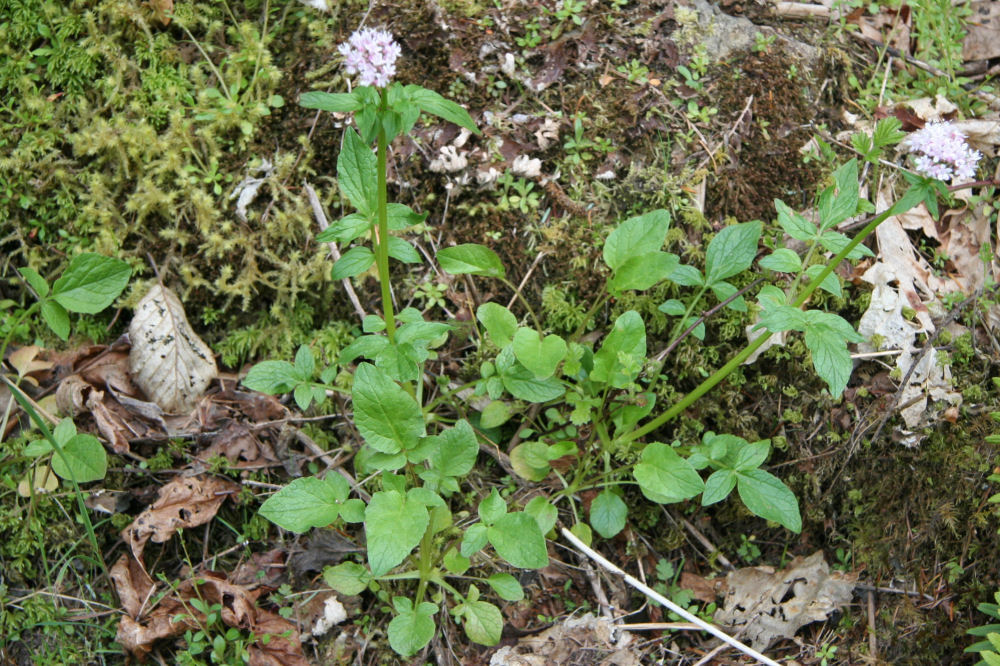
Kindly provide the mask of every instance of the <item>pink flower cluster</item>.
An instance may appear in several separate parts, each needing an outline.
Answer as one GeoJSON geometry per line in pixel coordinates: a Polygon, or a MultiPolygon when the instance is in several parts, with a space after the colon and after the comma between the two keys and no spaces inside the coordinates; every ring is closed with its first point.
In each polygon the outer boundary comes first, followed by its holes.
{"type": "Polygon", "coordinates": [[[966,135],[956,128],[949,122],[930,122],[922,129],[910,134],[905,143],[915,156],[916,169],[925,176],[941,180],[967,181],[975,179],[977,165],[982,156],[980,152],[972,149],[966,142],[966,135]]]}
{"type": "Polygon", "coordinates": [[[366,28],[354,32],[346,43],[340,45],[339,50],[345,59],[345,69],[348,74],[360,74],[359,85],[364,86],[372,85],[378,87],[385,87],[396,73],[395,62],[402,51],[389,31],[366,28]]]}

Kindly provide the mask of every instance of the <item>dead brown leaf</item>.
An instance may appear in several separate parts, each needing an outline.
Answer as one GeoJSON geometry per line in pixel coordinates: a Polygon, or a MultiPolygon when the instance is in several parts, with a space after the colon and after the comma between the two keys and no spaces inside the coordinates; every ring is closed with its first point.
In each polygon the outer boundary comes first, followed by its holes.
{"type": "Polygon", "coordinates": [[[825,620],[830,613],[850,602],[857,575],[830,570],[820,550],[806,558],[796,557],[787,568],[779,571],[767,566],[747,567],[729,573],[727,577],[727,590],[724,607],[715,614],[716,621],[750,640],[755,649],[764,650],[781,638],[792,638],[797,630],[806,624],[825,620]]]}
{"type": "Polygon", "coordinates": [[[967,23],[967,32],[963,44],[963,60],[968,61],[987,60],[1000,57],[1000,4],[992,0],[981,0],[969,4],[972,13],[967,23]]]}
{"type": "Polygon", "coordinates": [[[206,462],[211,458],[217,456],[225,457],[236,468],[258,468],[280,464],[278,458],[270,444],[259,439],[246,424],[233,421],[226,425],[214,439],[210,446],[198,454],[198,458],[206,462]]]}
{"type": "Polygon", "coordinates": [[[144,510],[122,533],[123,540],[130,546],[133,556],[141,563],[145,543],[151,538],[156,543],[164,543],[180,528],[195,527],[206,523],[214,517],[224,500],[240,491],[240,486],[232,481],[206,476],[176,478],[161,488],[156,502],[144,510]]]}

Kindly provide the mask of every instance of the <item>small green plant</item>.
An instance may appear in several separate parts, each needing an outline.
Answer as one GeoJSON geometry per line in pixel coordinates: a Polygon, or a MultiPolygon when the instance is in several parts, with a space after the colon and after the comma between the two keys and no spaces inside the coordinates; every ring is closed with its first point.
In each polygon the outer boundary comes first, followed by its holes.
{"type": "MultiPolygon", "coordinates": [[[[968,630],[967,634],[984,639],[964,649],[966,653],[978,653],[980,660],[975,666],[1000,666],[1000,623],[985,624],[968,630]]],[[[995,594],[995,603],[981,603],[976,607],[980,612],[995,620],[1000,621],[1000,591],[995,594]]]]}
{"type": "Polygon", "coordinates": [[[816,650],[816,658],[820,659],[820,666],[826,666],[832,660],[836,658],[836,654],[838,650],[837,646],[830,645],[829,643],[824,643],[816,650]]]}
{"type": "Polygon", "coordinates": [[[767,53],[776,40],[776,35],[772,34],[770,35],[766,35],[762,32],[757,32],[754,36],[754,44],[751,50],[756,53],[767,53]]]}
{"type": "Polygon", "coordinates": [[[501,188],[498,192],[499,201],[496,208],[501,211],[515,210],[527,214],[537,209],[540,203],[540,193],[535,191],[535,183],[524,179],[515,177],[508,169],[497,181],[501,188]]]}

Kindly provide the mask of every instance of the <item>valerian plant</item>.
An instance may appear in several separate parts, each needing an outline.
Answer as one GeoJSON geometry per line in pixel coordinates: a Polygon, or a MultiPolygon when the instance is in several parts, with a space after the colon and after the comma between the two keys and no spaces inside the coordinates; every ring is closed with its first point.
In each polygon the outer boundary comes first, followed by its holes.
{"type": "MultiPolygon", "coordinates": [[[[506,306],[490,302],[479,304],[473,324],[484,353],[478,380],[456,389],[448,377],[427,380],[424,367],[455,328],[453,323],[426,321],[416,309],[393,310],[388,259],[417,264],[422,258],[402,234],[426,218],[408,207],[387,202],[386,153],[391,140],[410,131],[423,113],[436,116],[479,134],[465,109],[420,86],[391,82],[399,49],[387,31],[359,31],[341,48],[349,73],[359,75],[361,85],[349,93],[305,93],[302,106],[353,115],[355,128],[346,129],[337,163],[338,184],[354,210],[321,233],[317,240],[350,246],[332,268],[331,279],[354,277],[376,266],[382,297],[382,316],[368,315],[362,332],[319,377],[312,353],[304,346],[293,363],[267,360],[251,369],[243,384],[270,393],[292,392],[300,408],[321,401],[341,370],[352,371],[353,423],[364,442],[354,461],[359,476],[368,476],[363,489],[335,473],[296,479],[265,501],[260,514],[285,529],[298,533],[339,523],[362,523],[367,545],[367,562],[346,562],[324,570],[326,583],[344,595],[373,591],[394,615],[388,626],[389,644],[402,656],[415,654],[430,642],[445,609],[475,643],[497,644],[504,624],[499,607],[482,597],[486,589],[507,602],[520,600],[525,593],[513,575],[499,572],[473,584],[466,575],[485,550],[518,569],[540,568],[549,563],[545,538],[558,521],[557,504],[564,503],[578,537],[613,537],[625,527],[629,512],[621,488],[634,484],[653,503],[678,503],[700,496],[703,505],[718,503],[735,491],[749,511],[798,533],[802,524],[797,498],[781,480],[763,469],[771,450],[769,440],[750,442],[736,434],[707,432],[700,443],[646,441],[659,429],[727,377],[776,332],[801,332],[815,369],[835,399],[843,393],[853,368],[847,344],[862,340],[848,320],[807,305],[816,288],[840,295],[842,286],[834,270],[842,261],[872,254],[861,244],[881,222],[943,192],[938,181],[912,176],[910,188],[896,204],[874,216],[853,240],[834,229],[841,222],[875,210],[860,194],[857,159],[840,166],[817,198],[815,222],[776,200],[778,226],[805,251],[779,245],[756,263],[770,282],[756,292],[753,306],[733,279],[754,268],[765,223],[754,221],[726,226],[709,241],[703,267],[682,264],[679,257],[663,249],[671,220],[667,210],[655,210],[623,221],[606,237],[602,256],[608,270],[605,294],[592,305],[588,320],[613,297],[670,282],[690,290],[688,298],[665,301],[659,309],[674,319],[672,346],[687,334],[704,337],[704,321],[696,316],[707,302],[755,316],[756,337],[738,354],[677,403],[659,411],[654,386],[662,380],[662,360],[649,359],[645,322],[637,311],[622,312],[596,348],[583,342],[582,330],[566,338],[546,331],[525,302],[526,321],[506,306]],[[475,465],[479,449],[527,404],[539,405],[550,427],[542,435],[523,425],[509,459],[517,475],[534,482],[555,474],[563,488],[547,496],[538,495],[519,510],[494,489],[457,522],[450,505],[475,465]],[[584,521],[575,500],[582,490],[597,491],[584,521]],[[424,400],[427,381],[444,389],[439,398],[424,400]],[[569,458],[575,461],[562,474],[552,462],[569,458]]],[[[435,259],[444,272],[499,280],[513,289],[500,258],[486,246],[469,243],[441,249],[435,259]]],[[[864,160],[877,164],[882,151],[902,138],[894,118],[880,122],[873,136],[856,142],[864,160]]]]}

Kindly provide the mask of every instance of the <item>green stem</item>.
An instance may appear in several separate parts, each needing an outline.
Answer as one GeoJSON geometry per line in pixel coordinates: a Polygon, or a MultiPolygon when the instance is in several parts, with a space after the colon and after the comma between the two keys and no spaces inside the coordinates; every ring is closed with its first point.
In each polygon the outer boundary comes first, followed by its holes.
{"type": "Polygon", "coordinates": [[[512,290],[524,306],[533,322],[536,329],[541,333],[542,329],[539,320],[527,300],[523,296],[518,288],[512,283],[503,277],[498,278],[503,284],[512,290]]]}
{"type": "MultiPolygon", "coordinates": [[[[625,434],[618,439],[622,443],[631,442],[659,428],[676,417],[740,366],[751,354],[762,346],[773,334],[765,329],[764,333],[672,407],[651,421],[631,432],[625,434]]],[[[799,309],[804,305],[812,294],[843,260],[883,222],[890,217],[905,212],[922,200],[920,193],[911,188],[894,205],[884,212],[872,218],[850,243],[837,253],[826,267],[806,286],[791,305],[799,309]]]]}
{"type": "Polygon", "coordinates": [[[418,563],[420,579],[419,580],[417,593],[415,599],[414,606],[418,606],[423,600],[427,584],[432,577],[432,569],[431,552],[433,545],[433,530],[434,522],[432,518],[427,527],[419,545],[420,549],[418,563]]]}
{"type": "Polygon", "coordinates": [[[606,286],[603,294],[595,300],[591,307],[585,315],[581,323],[577,329],[570,337],[570,340],[574,341],[578,341],[583,334],[588,323],[588,322],[592,321],[596,313],[607,301],[609,297],[607,293],[607,286],[606,286]]]}
{"type": "Polygon", "coordinates": [[[387,136],[382,121],[386,111],[387,93],[383,91],[380,103],[378,117],[379,126],[377,138],[377,225],[375,237],[373,241],[381,290],[381,295],[387,335],[390,343],[394,345],[396,327],[391,294],[388,258],[387,186],[387,136]]]}

